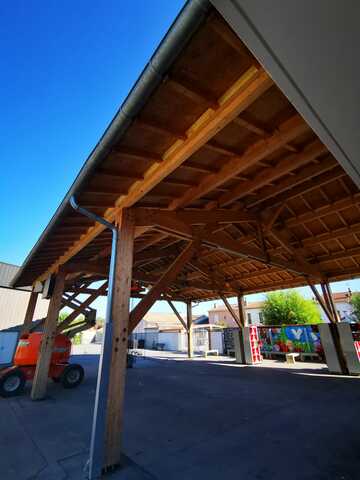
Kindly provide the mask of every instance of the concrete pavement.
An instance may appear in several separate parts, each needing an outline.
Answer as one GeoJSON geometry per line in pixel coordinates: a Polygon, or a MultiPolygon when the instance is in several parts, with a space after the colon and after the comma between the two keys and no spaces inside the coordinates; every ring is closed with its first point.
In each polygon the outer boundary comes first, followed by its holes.
{"type": "MultiPolygon", "coordinates": [[[[123,447],[125,467],[107,478],[129,480],[167,480],[240,478],[244,480],[263,480],[285,478],[304,480],[358,480],[360,471],[358,406],[360,398],[360,379],[326,376],[327,370],[320,365],[298,364],[295,369],[276,362],[267,361],[260,367],[243,367],[223,358],[219,359],[186,361],[182,355],[171,355],[161,352],[161,358],[140,358],[133,369],[128,370],[126,393],[126,410],[123,447]]],[[[0,480],[24,480],[83,479],[82,467],[87,459],[96,379],[97,355],[76,356],[75,361],[84,365],[87,380],[76,390],[64,390],[60,385],[49,382],[48,399],[33,403],[29,398],[29,386],[25,396],[14,399],[0,399],[0,480]]]]}

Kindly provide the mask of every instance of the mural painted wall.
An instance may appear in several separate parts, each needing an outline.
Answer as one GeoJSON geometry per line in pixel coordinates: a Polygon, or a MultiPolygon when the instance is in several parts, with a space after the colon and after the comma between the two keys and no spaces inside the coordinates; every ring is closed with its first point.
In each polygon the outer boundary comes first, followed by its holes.
{"type": "Polygon", "coordinates": [[[272,327],[258,327],[262,353],[277,353],[281,352],[286,353],[292,352],[307,353],[316,353],[323,357],[323,349],[320,340],[320,335],[316,325],[292,325],[294,326],[272,327]]]}

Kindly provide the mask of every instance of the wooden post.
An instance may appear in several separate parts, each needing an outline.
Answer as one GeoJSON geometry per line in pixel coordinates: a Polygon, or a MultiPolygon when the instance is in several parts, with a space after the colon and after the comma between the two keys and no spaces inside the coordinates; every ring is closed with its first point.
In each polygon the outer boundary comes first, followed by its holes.
{"type": "Polygon", "coordinates": [[[238,306],[240,325],[239,332],[240,344],[240,348],[242,360],[242,363],[245,364],[245,358],[244,337],[244,327],[249,325],[248,324],[247,317],[246,315],[244,301],[244,295],[240,293],[239,293],[237,297],[238,302],[238,306]]]}
{"type": "Polygon", "coordinates": [[[193,339],[192,318],[192,305],[191,301],[186,302],[187,308],[187,330],[188,350],[188,358],[192,358],[193,356],[193,339]]]}
{"type": "Polygon", "coordinates": [[[314,294],[317,301],[325,313],[328,318],[330,322],[330,323],[334,323],[334,321],[332,313],[329,309],[325,297],[323,299],[317,290],[316,286],[312,284],[309,283],[309,285],[311,289],[314,294]]]}
{"type": "Polygon", "coordinates": [[[247,326],[247,319],[245,310],[244,299],[244,295],[239,293],[237,298],[238,302],[239,318],[239,319],[242,326],[247,326]]]}
{"type": "Polygon", "coordinates": [[[315,296],[318,302],[321,306],[327,316],[329,320],[331,325],[329,325],[331,334],[334,344],[334,345],[343,374],[348,374],[348,371],[346,363],[346,359],[343,352],[337,328],[334,324],[337,323],[337,313],[334,317],[335,305],[334,308],[331,305],[332,299],[330,294],[330,296],[325,284],[321,284],[323,295],[323,299],[317,290],[315,286],[309,283],[309,285],[315,296]]]}
{"type": "Polygon", "coordinates": [[[38,295],[39,294],[33,291],[32,291],[30,295],[28,304],[25,316],[23,325],[21,330],[21,334],[24,334],[29,333],[32,323],[36,306],[38,295]]]}
{"type": "Polygon", "coordinates": [[[325,288],[327,292],[328,297],[330,306],[333,314],[335,323],[337,323],[340,321],[338,313],[336,309],[336,305],[335,305],[331,289],[329,282],[325,283],[325,288]]]}
{"type": "Polygon", "coordinates": [[[322,283],[320,284],[323,295],[324,302],[330,314],[331,320],[331,322],[335,322],[335,320],[333,314],[332,307],[328,296],[328,292],[327,291],[324,283],[322,283]]]}
{"type": "Polygon", "coordinates": [[[211,325],[209,325],[208,334],[208,350],[212,350],[212,344],[211,329],[211,325]]]}
{"type": "Polygon", "coordinates": [[[125,381],[127,357],[127,349],[129,330],[130,300],[133,261],[134,233],[135,231],[132,211],[124,209],[119,220],[118,225],[119,233],[117,246],[116,269],[114,283],[112,316],[113,322],[113,335],[110,377],[108,395],[106,418],[106,431],[104,469],[119,465],[121,456],[121,437],[123,422],[123,409],[125,381]]]}
{"type": "Polygon", "coordinates": [[[32,400],[39,400],[45,397],[47,385],[49,369],[53,346],[54,340],[56,333],[58,317],[61,308],[62,296],[64,290],[65,280],[65,272],[59,272],[56,279],[53,293],[50,300],[48,312],[44,325],[43,334],[39,355],[37,362],[35,374],[32,387],[31,396],[32,400]]]}
{"type": "Polygon", "coordinates": [[[172,301],[168,300],[167,301],[168,303],[171,308],[175,314],[186,331],[188,330],[187,325],[176,308],[172,301]]]}
{"type": "Polygon", "coordinates": [[[220,293],[219,295],[223,302],[225,306],[234,320],[240,329],[243,326],[240,321],[240,319],[236,314],[236,313],[230,304],[225,296],[220,293]]]}

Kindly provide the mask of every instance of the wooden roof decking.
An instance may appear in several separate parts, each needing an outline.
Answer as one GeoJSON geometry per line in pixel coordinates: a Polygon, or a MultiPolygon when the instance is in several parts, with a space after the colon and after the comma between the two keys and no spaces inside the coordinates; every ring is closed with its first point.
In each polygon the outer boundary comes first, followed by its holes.
{"type": "MultiPolygon", "coordinates": [[[[224,294],[249,293],[303,285],[319,273],[332,280],[356,277],[360,272],[360,194],[358,188],[222,18],[212,11],[171,67],[166,78],[155,91],[140,113],[99,166],[89,175],[77,197],[78,204],[113,221],[117,210],[123,207],[177,211],[192,210],[195,221],[185,220],[194,232],[199,231],[202,221],[195,218],[195,213],[213,211],[214,219],[219,224],[205,236],[196,259],[189,263],[168,290],[169,296],[202,300],[218,298],[220,289],[224,294]],[[221,209],[246,214],[242,220],[222,220],[217,213],[221,209]]],[[[64,211],[41,246],[31,256],[17,280],[17,286],[31,284],[37,279],[43,279],[68,260],[76,261],[107,259],[112,235],[75,212],[69,206],[64,211]]],[[[154,283],[188,242],[188,232],[181,224],[163,228],[146,225],[146,211],[137,229],[135,251],[134,279],[146,285],[154,283]]]]}

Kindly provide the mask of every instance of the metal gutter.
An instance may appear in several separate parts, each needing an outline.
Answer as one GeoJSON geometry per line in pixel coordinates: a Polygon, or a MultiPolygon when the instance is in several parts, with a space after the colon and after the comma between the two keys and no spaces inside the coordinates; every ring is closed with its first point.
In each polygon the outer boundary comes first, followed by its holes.
{"type": "Polygon", "coordinates": [[[211,7],[209,0],[189,0],[184,6],[173,23],[143,71],[99,141],[87,159],[69,190],[47,226],[25,260],[21,268],[10,284],[15,287],[28,264],[46,240],[52,229],[68,205],[70,198],[77,193],[87,179],[125,132],[147,101],[158,85],[162,82],[170,67],[181,52],[200,25],[205,19],[211,7]]]}

